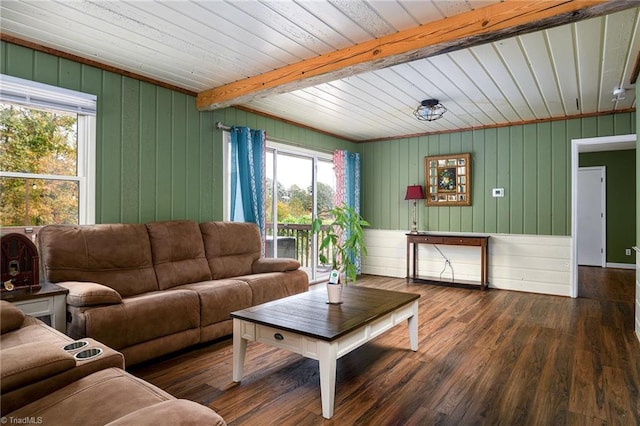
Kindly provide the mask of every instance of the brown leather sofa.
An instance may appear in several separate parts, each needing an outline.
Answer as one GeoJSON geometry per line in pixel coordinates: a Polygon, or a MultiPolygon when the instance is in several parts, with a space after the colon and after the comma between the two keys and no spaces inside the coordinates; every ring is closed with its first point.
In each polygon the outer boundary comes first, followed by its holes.
{"type": "Polygon", "coordinates": [[[0,346],[0,366],[1,370],[0,393],[0,408],[3,415],[35,399],[43,397],[53,390],[61,388],[78,379],[100,370],[112,367],[124,368],[124,358],[122,354],[92,339],[84,339],[87,343],[86,348],[99,348],[103,351],[100,356],[89,360],[75,360],[73,352],[63,350],[64,346],[73,340],[37,319],[24,315],[22,311],[9,302],[0,300],[0,325],[1,329],[0,346]]]}
{"type": "Polygon", "coordinates": [[[249,223],[215,222],[197,223],[190,221],[166,221],[146,224],[110,224],[82,226],[50,225],[41,229],[38,236],[41,264],[41,278],[69,289],[67,308],[70,320],[67,324],[67,334],[75,339],[91,337],[123,353],[129,366],[202,342],[208,341],[233,333],[230,312],[309,290],[308,277],[297,260],[262,258],[262,244],[257,226],[249,223]]]}
{"type": "Polygon", "coordinates": [[[158,388],[124,371],[124,359],[122,354],[92,339],[83,339],[86,345],[79,345],[68,337],[34,318],[26,316],[15,306],[4,300],[0,302],[0,398],[2,422],[7,424],[84,425],[225,425],[224,420],[211,409],[191,401],[179,400],[158,388]],[[82,358],[82,354],[98,351],[98,355],[91,358],[82,358]]]}

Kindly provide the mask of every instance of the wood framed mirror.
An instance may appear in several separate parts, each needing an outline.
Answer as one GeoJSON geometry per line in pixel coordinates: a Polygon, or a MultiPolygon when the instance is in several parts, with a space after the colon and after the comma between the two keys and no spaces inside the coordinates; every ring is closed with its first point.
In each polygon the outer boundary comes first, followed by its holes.
{"type": "Polygon", "coordinates": [[[471,206],[471,153],[460,153],[425,157],[425,186],[427,190],[426,201],[427,206],[471,206]]]}

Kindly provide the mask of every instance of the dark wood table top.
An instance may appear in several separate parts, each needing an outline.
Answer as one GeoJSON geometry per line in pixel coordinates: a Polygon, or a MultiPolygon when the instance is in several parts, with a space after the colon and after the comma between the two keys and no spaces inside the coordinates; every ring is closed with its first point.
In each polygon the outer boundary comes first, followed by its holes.
{"type": "Polygon", "coordinates": [[[419,294],[408,293],[355,286],[344,286],[342,295],[344,303],[336,305],[327,303],[327,293],[325,284],[314,285],[308,292],[306,292],[230,313],[232,317],[328,341],[332,341],[419,298],[419,294]]]}
{"type": "Polygon", "coordinates": [[[0,298],[7,301],[14,302],[28,300],[44,297],[53,296],[62,294],[66,294],[70,291],[66,288],[65,288],[52,283],[44,283],[38,287],[19,287],[12,291],[2,291],[0,298]]]}

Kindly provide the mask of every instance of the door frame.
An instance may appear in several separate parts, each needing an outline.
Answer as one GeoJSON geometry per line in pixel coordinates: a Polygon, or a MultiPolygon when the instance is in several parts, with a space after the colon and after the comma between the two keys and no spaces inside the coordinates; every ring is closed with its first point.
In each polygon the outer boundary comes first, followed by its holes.
{"type": "MultiPolygon", "coordinates": [[[[578,167],[578,173],[580,170],[591,171],[600,171],[601,183],[602,183],[600,193],[601,204],[603,208],[601,212],[601,226],[600,232],[602,239],[602,243],[600,257],[600,267],[606,267],[607,239],[606,226],[607,215],[606,217],[606,166],[589,166],[587,167],[578,167]]],[[[576,247],[578,247],[578,239],[579,237],[576,232],[576,247]]],[[[577,208],[576,211],[576,223],[577,221],[577,208]]]]}
{"type": "Polygon", "coordinates": [[[608,151],[620,149],[636,149],[636,134],[602,137],[571,139],[571,245],[570,286],[570,297],[574,298],[578,297],[578,276],[577,253],[577,184],[580,152],[589,152],[608,151]]]}

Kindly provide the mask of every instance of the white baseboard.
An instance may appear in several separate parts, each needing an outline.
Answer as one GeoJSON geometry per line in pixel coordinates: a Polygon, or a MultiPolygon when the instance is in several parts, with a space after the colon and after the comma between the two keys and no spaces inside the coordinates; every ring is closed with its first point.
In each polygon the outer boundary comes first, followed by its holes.
{"type": "Polygon", "coordinates": [[[630,263],[617,263],[607,262],[606,265],[607,268],[629,269],[635,269],[637,265],[630,263]]]}

